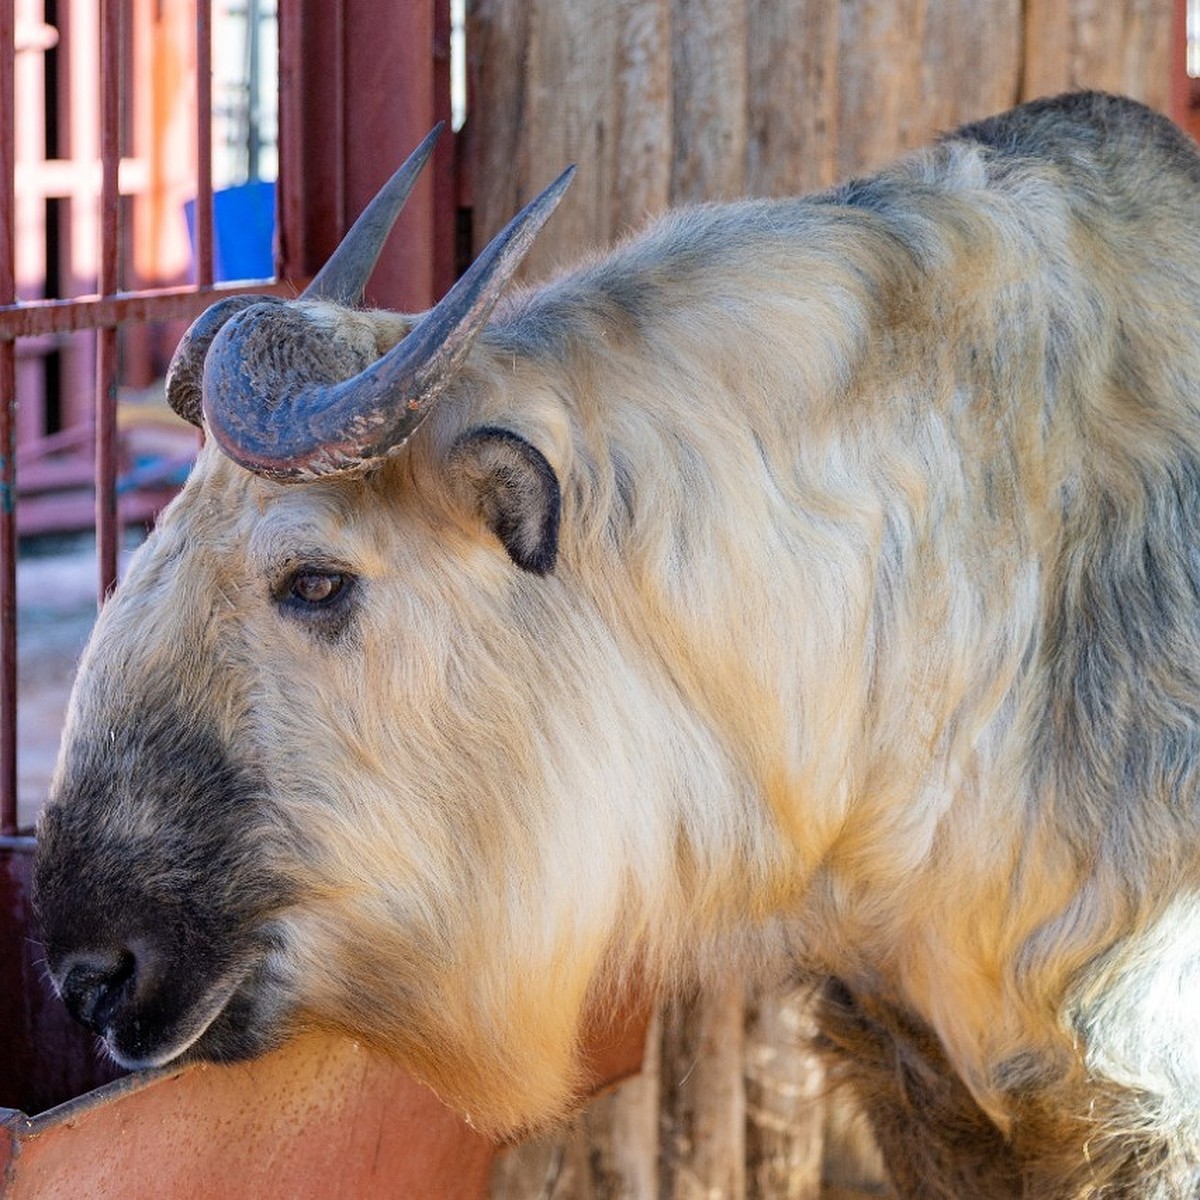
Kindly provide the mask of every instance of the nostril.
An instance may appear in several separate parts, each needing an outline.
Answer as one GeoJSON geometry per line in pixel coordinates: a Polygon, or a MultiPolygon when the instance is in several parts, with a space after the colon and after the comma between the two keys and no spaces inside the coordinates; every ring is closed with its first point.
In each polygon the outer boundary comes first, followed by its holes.
{"type": "Polygon", "coordinates": [[[63,966],[61,989],[63,1000],[74,1017],[94,1032],[103,1033],[123,999],[129,992],[137,971],[136,958],[130,950],[123,949],[105,953],[97,952],[76,954],[63,966]]]}

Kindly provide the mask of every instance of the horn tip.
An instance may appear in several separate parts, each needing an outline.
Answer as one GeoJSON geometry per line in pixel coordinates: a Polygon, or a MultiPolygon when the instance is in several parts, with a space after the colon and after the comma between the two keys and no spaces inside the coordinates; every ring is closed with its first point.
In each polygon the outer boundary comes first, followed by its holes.
{"type": "Polygon", "coordinates": [[[578,170],[577,164],[572,163],[568,166],[553,183],[551,187],[555,189],[564,190],[568,187],[573,180],[578,170]]]}
{"type": "Polygon", "coordinates": [[[412,153],[406,163],[394,174],[398,175],[406,169],[416,163],[423,164],[440,138],[446,127],[446,120],[439,120],[426,135],[412,153]]]}

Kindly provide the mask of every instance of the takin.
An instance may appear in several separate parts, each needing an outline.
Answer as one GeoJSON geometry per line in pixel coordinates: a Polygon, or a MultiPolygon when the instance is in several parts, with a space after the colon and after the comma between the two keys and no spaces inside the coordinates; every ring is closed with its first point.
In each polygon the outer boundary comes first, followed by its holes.
{"type": "Polygon", "coordinates": [[[528,205],[427,315],[362,310],[363,285],[431,140],[414,152],[299,299],[224,298],[185,334],[167,378],[171,405],[209,434],[187,483],[131,563],[81,659],[52,793],[40,823],[36,894],[51,976],[69,1008],[126,1068],[256,1056],[301,1028],[342,1032],[395,1058],[488,1132],[509,1136],[561,1118],[588,1090],[581,1031],[630,987],[666,994],[735,970],[760,983],[812,982],[822,1042],[864,1102],[899,1192],[907,1197],[1188,1197],[1200,1194],[1200,156],[1175,126],[1130,100],[1083,93],[1035,102],[956,131],[883,171],[808,197],[689,208],[538,288],[509,287],[520,259],[568,185],[569,172],[528,205]]]}

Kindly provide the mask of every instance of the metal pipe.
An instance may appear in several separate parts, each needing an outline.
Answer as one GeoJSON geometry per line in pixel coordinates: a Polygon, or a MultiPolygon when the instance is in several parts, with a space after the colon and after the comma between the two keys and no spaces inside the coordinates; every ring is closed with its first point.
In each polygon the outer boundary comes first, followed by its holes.
{"type": "MultiPolygon", "coordinates": [[[[118,176],[120,159],[121,55],[125,0],[100,0],[100,103],[102,180],[101,185],[99,295],[114,296],[119,289],[120,249],[120,200],[118,176]]],[[[116,491],[118,446],[117,425],[118,332],[114,327],[98,330],[97,342],[95,494],[99,576],[98,593],[101,605],[116,583],[120,532],[116,491]]]]}
{"type": "Polygon", "coordinates": [[[247,180],[253,182],[260,179],[261,167],[261,134],[260,130],[261,112],[261,26],[262,16],[260,0],[246,0],[246,77],[247,109],[246,132],[247,180]]]}
{"type": "Polygon", "coordinates": [[[131,322],[191,320],[211,304],[230,295],[245,294],[277,295],[292,299],[308,284],[307,278],[284,281],[250,281],[198,289],[191,286],[148,290],[63,300],[29,301],[18,305],[0,306],[0,342],[119,326],[131,322]]]}
{"type": "Polygon", "coordinates": [[[214,278],[212,155],[212,103],[211,0],[196,0],[197,124],[197,194],[195,211],[197,284],[202,287],[211,285],[214,278]]]}
{"type": "MultiPolygon", "coordinates": [[[[17,832],[17,646],[15,480],[15,347],[11,341],[0,342],[0,836],[11,836],[17,832]]],[[[14,0],[0,0],[0,305],[14,304],[16,295],[14,230],[15,226],[15,23],[14,0]]]]}

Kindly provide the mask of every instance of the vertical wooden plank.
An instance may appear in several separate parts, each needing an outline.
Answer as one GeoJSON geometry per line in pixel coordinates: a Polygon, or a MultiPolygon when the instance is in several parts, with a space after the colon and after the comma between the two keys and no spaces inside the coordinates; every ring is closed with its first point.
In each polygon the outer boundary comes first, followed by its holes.
{"type": "Polygon", "coordinates": [[[585,1200],[586,1196],[581,1184],[571,1177],[565,1162],[579,1134],[573,1125],[568,1131],[561,1130],[546,1136],[528,1140],[519,1145],[505,1149],[494,1162],[489,1182],[488,1200],[528,1200],[531,1196],[541,1200],[560,1200],[569,1196],[573,1200],[585,1200]]]}
{"type": "MultiPolygon", "coordinates": [[[[518,4],[508,0],[479,0],[468,6],[466,39],[472,107],[468,115],[470,138],[474,247],[476,254],[519,207],[518,199],[527,185],[520,177],[520,163],[527,153],[524,121],[528,105],[530,29],[536,0],[518,4]]],[[[542,236],[552,236],[553,228],[544,231],[542,236]]]]}
{"type": "Polygon", "coordinates": [[[474,180],[474,240],[477,253],[517,209],[569,163],[578,163],[580,171],[552,222],[536,242],[522,273],[537,278],[591,246],[606,244],[665,208],[669,199],[672,129],[671,0],[635,0],[613,5],[558,4],[543,0],[518,5],[506,0],[482,0],[469,13],[468,42],[474,97],[471,170],[474,180]],[[478,123],[486,113],[486,130],[478,123]]]}
{"type": "Polygon", "coordinates": [[[659,1077],[661,1022],[656,1019],[647,1035],[642,1072],[590,1105],[581,1116],[580,1125],[584,1137],[589,1183],[596,1200],[629,1200],[654,1197],[656,1193],[659,1157],[659,1077]]]}
{"type": "Polygon", "coordinates": [[[644,225],[646,217],[660,213],[669,205],[671,149],[673,140],[672,113],[671,0],[644,0],[618,6],[616,65],[613,82],[615,92],[612,164],[612,211],[606,226],[614,237],[644,225]]]}
{"type": "Polygon", "coordinates": [[[590,1104],[567,1128],[506,1152],[495,1163],[490,1184],[488,1200],[656,1200],[658,1180],[658,1140],[659,1118],[654,1070],[626,1082],[590,1104]]]}
{"type": "Polygon", "coordinates": [[[1028,0],[1025,6],[1023,99],[1084,87],[1127,93],[1167,112],[1171,97],[1170,54],[1173,0],[1115,0],[1111,3],[1100,3],[1096,0],[1028,0]]]}
{"type": "Polygon", "coordinates": [[[568,1127],[507,1151],[496,1161],[490,1185],[489,1200],[623,1200],[653,1200],[657,1195],[659,1151],[658,1063],[659,1025],[655,1020],[646,1036],[643,1071],[592,1102],[568,1127]]]}
{"type": "Polygon", "coordinates": [[[745,1152],[745,1095],[743,1083],[743,995],[738,983],[729,983],[719,991],[696,1000],[672,1002],[664,1009],[660,1077],[662,1131],[659,1194],[662,1200],[742,1200],[746,1195],[745,1152]]]}
{"type": "Polygon", "coordinates": [[[747,192],[761,196],[795,195],[834,184],[838,176],[837,144],[839,120],[837,75],[840,61],[838,8],[821,0],[750,0],[747,13],[748,129],[747,192]]]}
{"type": "Polygon", "coordinates": [[[617,23],[614,5],[566,5],[544,2],[536,7],[530,60],[539,67],[528,87],[533,138],[538,153],[529,159],[528,193],[522,202],[556,176],[567,163],[579,163],[581,169],[555,219],[555,242],[538,240],[529,256],[528,271],[534,277],[544,276],[589,247],[605,244],[610,235],[612,183],[610,167],[617,23]]]}
{"type": "Polygon", "coordinates": [[[929,132],[921,118],[921,68],[920,49],[926,32],[927,0],[842,0],[838,7],[840,56],[839,67],[838,178],[877,169],[926,137],[929,132]]]}
{"type": "Polygon", "coordinates": [[[1138,97],[1160,111],[1170,112],[1172,97],[1172,67],[1174,16],[1170,0],[1131,0],[1130,10],[1121,32],[1121,76],[1118,90],[1138,97]]]}
{"type": "Polygon", "coordinates": [[[747,85],[746,0],[675,0],[673,11],[673,126],[671,201],[676,204],[737,197],[745,193],[747,154],[747,85]]]}
{"type": "Polygon", "coordinates": [[[526,87],[532,152],[528,160],[527,194],[522,203],[551,180],[569,163],[579,163],[580,170],[554,220],[554,239],[537,241],[528,259],[528,273],[533,277],[543,277],[590,247],[605,244],[611,236],[613,90],[616,55],[616,6],[608,5],[560,4],[542,0],[535,6],[530,53],[533,75],[526,87]]]}
{"type": "Polygon", "coordinates": [[[542,0],[515,6],[508,0],[493,0],[473,6],[469,27],[475,112],[488,114],[487,130],[474,130],[474,238],[476,253],[521,206],[572,162],[580,169],[553,219],[535,243],[522,268],[523,277],[543,277],[593,246],[605,244],[612,237],[615,109],[614,84],[618,61],[618,15],[623,6],[571,4],[542,0]]]}
{"type": "Polygon", "coordinates": [[[746,1171],[749,1200],[816,1200],[821,1194],[825,1143],[823,1099],[827,1083],[824,1068],[810,1046],[816,1031],[805,994],[756,996],[747,1004],[745,1055],[747,1121],[746,1171]]]}
{"type": "Polygon", "coordinates": [[[1014,105],[1019,99],[1021,80],[1021,0],[994,0],[983,6],[972,0],[928,0],[927,18],[920,47],[921,71],[920,117],[923,130],[918,141],[968,121],[978,119],[1014,105]]]}
{"type": "Polygon", "coordinates": [[[1024,57],[1021,91],[1021,100],[1052,94],[1071,88],[1074,75],[1073,36],[1075,0],[1027,0],[1024,9],[1023,37],[1024,57]]]}

